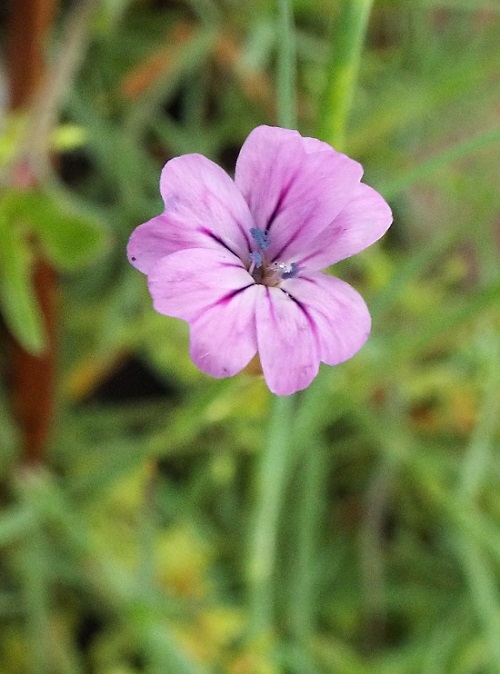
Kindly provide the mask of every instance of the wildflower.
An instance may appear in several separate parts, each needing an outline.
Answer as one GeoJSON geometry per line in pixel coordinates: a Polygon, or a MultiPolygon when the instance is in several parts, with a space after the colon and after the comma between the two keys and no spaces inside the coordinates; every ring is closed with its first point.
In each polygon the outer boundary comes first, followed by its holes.
{"type": "Polygon", "coordinates": [[[361,165],[318,139],[302,137],[298,132],[275,127],[261,126],[253,130],[244,143],[237,160],[234,182],[219,166],[198,153],[173,158],[164,166],[159,183],[165,211],[134,230],[128,245],[129,262],[146,275],[156,311],[190,323],[190,356],[199,369],[217,378],[230,377],[242,370],[258,352],[265,379],[271,391],[284,396],[307,387],[317,374],[321,361],[333,366],[350,358],[361,348],[369,335],[371,319],[364,301],[351,286],[321,270],[368,247],[383,235],[393,221],[389,206],[375,190],[360,182],[363,171],[361,165]]]}

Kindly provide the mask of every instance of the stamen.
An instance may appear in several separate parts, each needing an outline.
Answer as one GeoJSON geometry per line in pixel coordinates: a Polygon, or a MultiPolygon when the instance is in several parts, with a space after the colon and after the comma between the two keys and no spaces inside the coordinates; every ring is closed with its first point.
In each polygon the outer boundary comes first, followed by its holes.
{"type": "Polygon", "coordinates": [[[262,255],[258,252],[251,252],[249,256],[251,260],[251,264],[249,270],[249,274],[250,272],[251,276],[256,268],[258,269],[262,267],[262,255]]]}
{"type": "Polygon", "coordinates": [[[256,283],[272,287],[279,286],[282,281],[296,277],[299,274],[301,267],[295,262],[288,263],[279,261],[270,262],[267,257],[265,251],[270,246],[269,233],[258,228],[254,227],[249,230],[259,250],[250,252],[249,257],[250,261],[248,271],[256,283]]]}
{"type": "Polygon", "coordinates": [[[250,232],[258,247],[263,251],[264,251],[268,248],[270,244],[269,237],[269,233],[261,230],[257,228],[250,228],[250,232]]]}
{"type": "Polygon", "coordinates": [[[284,280],[288,279],[293,278],[299,273],[300,269],[299,265],[294,262],[287,264],[283,262],[275,262],[270,266],[279,273],[280,277],[284,280]]]}
{"type": "Polygon", "coordinates": [[[251,254],[250,252],[250,257],[254,264],[256,268],[260,268],[262,265],[262,257],[260,253],[258,252],[252,252],[251,254]]]}
{"type": "Polygon", "coordinates": [[[288,279],[293,278],[297,276],[300,270],[300,268],[298,264],[294,262],[292,262],[288,267],[286,271],[282,272],[281,276],[282,276],[283,279],[288,279]]]}

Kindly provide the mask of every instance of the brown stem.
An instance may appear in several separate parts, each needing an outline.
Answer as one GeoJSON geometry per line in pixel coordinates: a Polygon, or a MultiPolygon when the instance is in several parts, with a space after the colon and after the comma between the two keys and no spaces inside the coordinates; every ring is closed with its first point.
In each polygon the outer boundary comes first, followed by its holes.
{"type": "Polygon", "coordinates": [[[44,71],[44,57],[43,53],[45,39],[52,24],[57,6],[59,0],[19,0],[12,4],[9,29],[9,79],[11,108],[15,109],[27,105],[42,82],[44,71]]]}
{"type": "MultiPolygon", "coordinates": [[[[49,433],[54,411],[54,393],[56,360],[57,282],[55,273],[42,258],[35,261],[33,279],[44,322],[47,338],[47,348],[41,356],[34,356],[25,351],[17,342],[11,340],[10,364],[12,385],[13,407],[23,434],[24,456],[27,463],[34,464],[42,462],[45,444],[49,433]]],[[[18,0],[12,4],[9,29],[9,73],[10,105],[13,110],[29,105],[41,84],[44,74],[44,44],[52,24],[59,0],[18,0]]],[[[36,184],[35,175],[27,176],[24,170],[23,186],[36,184]]],[[[30,172],[29,165],[26,170],[30,172]]]]}

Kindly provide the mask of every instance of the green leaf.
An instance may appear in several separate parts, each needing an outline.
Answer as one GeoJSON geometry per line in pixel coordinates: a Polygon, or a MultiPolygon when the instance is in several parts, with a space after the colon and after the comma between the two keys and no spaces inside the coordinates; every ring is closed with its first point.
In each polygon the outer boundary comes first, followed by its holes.
{"type": "Polygon", "coordinates": [[[55,196],[39,191],[32,191],[20,195],[16,202],[18,213],[26,221],[37,236],[43,252],[47,258],[59,271],[72,271],[80,268],[93,261],[104,249],[106,242],[105,231],[95,218],[87,214],[76,211],[73,205],[61,200],[60,195],[55,196]]]}
{"type": "Polygon", "coordinates": [[[500,142],[500,130],[496,128],[483,131],[473,137],[462,140],[456,144],[444,150],[439,151],[426,160],[409,169],[402,171],[398,170],[397,175],[385,185],[381,183],[378,187],[387,199],[391,199],[418,181],[435,180],[435,172],[461,159],[490,146],[495,143],[500,142]]]}
{"type": "Polygon", "coordinates": [[[27,533],[31,530],[32,526],[36,524],[36,520],[31,509],[16,505],[3,513],[0,519],[0,546],[2,547],[25,537],[27,533]]]}
{"type": "Polygon", "coordinates": [[[478,618],[481,622],[486,643],[489,647],[489,654],[491,661],[492,671],[498,670],[500,666],[500,644],[498,638],[500,626],[499,599],[496,575],[487,557],[481,549],[470,540],[461,538],[456,541],[461,558],[463,570],[469,586],[470,599],[475,608],[478,618]]]}
{"type": "Polygon", "coordinates": [[[0,302],[4,318],[12,334],[27,351],[34,354],[42,352],[45,346],[45,336],[40,313],[31,279],[31,266],[29,245],[20,227],[8,217],[9,207],[9,202],[5,199],[0,208],[0,302]]]}

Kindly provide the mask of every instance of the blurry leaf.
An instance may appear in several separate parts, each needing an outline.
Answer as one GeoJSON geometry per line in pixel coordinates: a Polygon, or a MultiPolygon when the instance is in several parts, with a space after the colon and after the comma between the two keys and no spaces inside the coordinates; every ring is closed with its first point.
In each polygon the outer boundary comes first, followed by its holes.
{"type": "Polygon", "coordinates": [[[500,666],[500,643],[498,637],[500,629],[500,613],[499,609],[500,599],[498,593],[497,578],[487,558],[482,552],[479,547],[465,537],[462,537],[456,541],[461,559],[465,576],[469,585],[470,596],[479,620],[483,623],[484,634],[486,638],[492,668],[497,671],[500,666]]]}
{"type": "Polygon", "coordinates": [[[35,523],[35,519],[31,510],[25,508],[15,507],[5,511],[0,519],[0,546],[6,545],[21,538],[23,538],[35,523]]]}
{"type": "Polygon", "coordinates": [[[471,138],[461,141],[447,149],[438,152],[429,158],[413,167],[401,172],[387,182],[378,186],[380,190],[384,195],[386,199],[391,199],[399,193],[420,180],[435,180],[434,173],[440,169],[469,155],[500,141],[500,129],[488,129],[471,138]]]}
{"type": "Polygon", "coordinates": [[[464,498],[474,498],[484,485],[489,471],[489,467],[494,459],[495,440],[499,422],[500,400],[500,350],[497,335],[496,326],[484,323],[481,327],[481,339],[477,345],[479,357],[484,359],[483,398],[478,417],[477,425],[471,436],[469,446],[464,457],[461,473],[461,491],[464,498]]]}
{"type": "Polygon", "coordinates": [[[419,0],[414,4],[419,4],[424,7],[444,9],[451,9],[463,11],[476,12],[479,10],[485,10],[500,12],[500,6],[496,0],[419,0]]]}
{"type": "Polygon", "coordinates": [[[356,652],[348,645],[338,640],[320,638],[315,639],[312,645],[312,649],[321,664],[330,671],[340,674],[368,674],[369,671],[373,671],[371,667],[367,667],[362,661],[356,652]]]}
{"type": "Polygon", "coordinates": [[[23,347],[31,353],[40,353],[45,347],[45,335],[31,277],[32,271],[31,250],[29,234],[35,232],[46,257],[57,268],[66,272],[77,269],[92,261],[103,249],[105,242],[104,231],[92,217],[77,212],[59,199],[39,191],[21,191],[11,190],[4,198],[0,207],[0,299],[4,316],[10,330],[23,347]]]}
{"type": "MultiPolygon", "coordinates": [[[[448,54],[440,52],[439,63],[427,77],[418,77],[417,73],[402,78],[400,73],[394,73],[390,81],[386,80],[379,93],[370,98],[370,103],[362,123],[355,123],[348,143],[349,155],[358,156],[369,149],[373,151],[375,145],[382,147],[391,135],[406,128],[409,134],[425,120],[443,117],[450,113],[447,105],[459,109],[459,103],[463,103],[467,97],[486,95],[492,90],[487,80],[497,76],[500,66],[498,50],[491,53],[490,58],[484,58],[484,50],[471,48],[463,59],[457,60],[451,49],[448,54]]],[[[448,124],[452,123],[451,116],[448,124]]]]}
{"type": "Polygon", "coordinates": [[[10,114],[4,118],[0,117],[1,126],[0,127],[1,132],[0,137],[0,164],[5,163],[12,159],[20,143],[26,128],[26,114],[10,114]]]}
{"type": "Polygon", "coordinates": [[[428,349],[439,339],[448,336],[468,323],[474,318],[493,307],[497,306],[500,299],[500,282],[498,281],[488,286],[470,293],[466,300],[455,302],[444,309],[426,325],[420,327],[419,331],[408,335],[405,330],[404,338],[399,334],[394,336],[393,345],[393,354],[394,358],[409,356],[428,349]]]}
{"type": "MultiPolygon", "coordinates": [[[[182,82],[203,62],[209,57],[214,45],[216,34],[212,28],[201,28],[195,30],[188,26],[180,26],[181,39],[176,42],[174,50],[170,44],[160,53],[153,56],[153,60],[159,59],[163,66],[160,71],[154,72],[155,76],[150,82],[148,87],[130,104],[127,122],[126,121],[127,131],[133,135],[135,131],[147,123],[159,106],[163,104],[171,97],[182,82]]],[[[122,86],[125,95],[135,92],[129,76],[122,86]]],[[[149,72],[152,65],[146,64],[149,72]]]]}
{"type": "Polygon", "coordinates": [[[70,271],[80,268],[93,260],[102,252],[106,242],[105,232],[95,218],[85,213],[77,212],[73,206],[65,202],[57,195],[50,195],[41,191],[31,191],[23,193],[13,193],[13,203],[14,214],[22,218],[37,235],[44,253],[50,262],[58,269],[64,271],[70,271]]]}
{"type": "Polygon", "coordinates": [[[10,200],[5,199],[0,207],[0,299],[3,315],[7,324],[13,335],[25,349],[31,353],[39,353],[43,351],[45,344],[45,338],[44,331],[31,278],[31,265],[29,245],[21,229],[9,216],[10,200]]]}
{"type": "Polygon", "coordinates": [[[99,10],[96,17],[95,23],[96,31],[109,35],[111,32],[121,20],[128,7],[132,2],[132,0],[102,0],[99,6],[99,10]]]}
{"type": "Polygon", "coordinates": [[[0,456],[0,474],[4,473],[5,469],[15,461],[19,447],[19,434],[10,407],[8,396],[4,391],[0,389],[0,445],[1,449],[0,456]]]}
{"type": "Polygon", "coordinates": [[[82,146],[86,140],[86,135],[85,130],[82,126],[74,124],[63,124],[56,128],[53,132],[51,139],[53,148],[61,152],[73,150],[82,146]]]}

